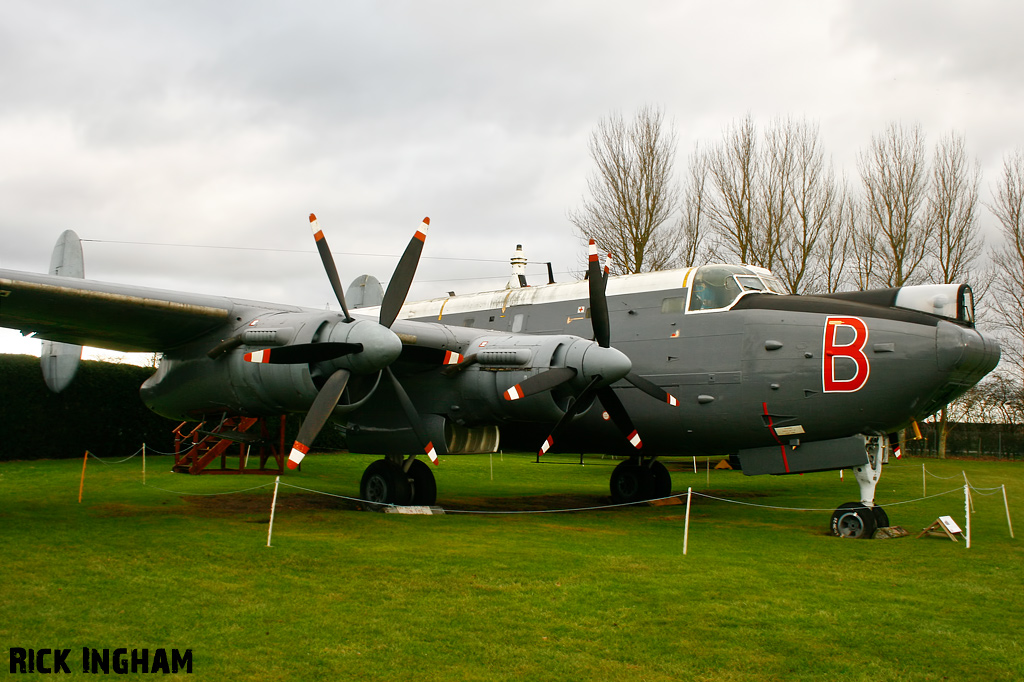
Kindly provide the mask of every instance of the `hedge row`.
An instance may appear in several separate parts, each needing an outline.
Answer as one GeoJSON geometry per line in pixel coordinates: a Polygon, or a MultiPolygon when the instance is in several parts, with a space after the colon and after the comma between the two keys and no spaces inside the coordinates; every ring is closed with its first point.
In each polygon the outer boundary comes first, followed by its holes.
{"type": "MultiPolygon", "coordinates": [[[[0,460],[81,457],[85,449],[101,457],[127,456],[136,452],[144,442],[151,451],[166,453],[173,451],[173,429],[180,423],[156,415],[142,404],[138,389],[154,370],[127,364],[83,360],[71,385],[60,394],[53,394],[45,386],[38,358],[33,356],[0,354],[0,460]]],[[[318,449],[344,450],[345,441],[341,430],[328,424],[314,443],[318,449]]],[[[291,445],[301,421],[301,415],[289,415],[286,425],[286,449],[291,445]]],[[[268,425],[272,434],[276,434],[279,420],[269,418],[268,425]]]]}
{"type": "Polygon", "coordinates": [[[138,388],[153,373],[151,368],[83,360],[72,384],[60,394],[50,393],[43,380],[39,358],[26,355],[0,354],[0,460],[81,457],[85,449],[102,457],[131,455],[143,444],[165,453],[173,448],[172,429],[178,424],[148,411],[139,397],[138,388]]]}

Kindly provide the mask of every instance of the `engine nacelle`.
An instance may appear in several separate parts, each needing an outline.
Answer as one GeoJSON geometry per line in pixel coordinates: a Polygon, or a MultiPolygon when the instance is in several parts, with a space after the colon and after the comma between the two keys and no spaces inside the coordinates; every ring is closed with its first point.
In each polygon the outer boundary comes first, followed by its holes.
{"type": "Polygon", "coordinates": [[[236,328],[218,348],[229,348],[210,357],[189,348],[180,358],[172,354],[165,357],[156,373],[143,384],[140,393],[146,405],[159,414],[175,419],[201,419],[206,415],[224,412],[254,416],[267,416],[308,410],[324,381],[338,369],[347,369],[357,376],[371,374],[390,363],[401,352],[401,342],[391,331],[373,321],[357,319],[346,323],[340,314],[281,313],[269,315],[236,328]],[[356,344],[363,350],[321,362],[305,364],[267,364],[244,361],[245,353],[296,344],[313,344],[326,342],[356,344]]]}
{"type": "Polygon", "coordinates": [[[614,381],[628,373],[631,364],[624,354],[575,336],[486,335],[474,339],[465,351],[466,358],[475,358],[476,362],[455,376],[457,397],[449,412],[455,422],[462,425],[473,425],[506,421],[523,421],[555,423],[570,405],[596,377],[602,377],[614,381]],[[556,388],[515,400],[506,399],[504,395],[507,390],[543,372],[567,367],[576,371],[576,375],[556,388]]]}

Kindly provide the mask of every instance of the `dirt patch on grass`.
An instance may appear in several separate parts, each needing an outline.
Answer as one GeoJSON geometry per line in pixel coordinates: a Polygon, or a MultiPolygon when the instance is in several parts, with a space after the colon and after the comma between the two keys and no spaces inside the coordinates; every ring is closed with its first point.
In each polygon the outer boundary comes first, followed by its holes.
{"type": "MultiPolygon", "coordinates": [[[[272,499],[269,495],[234,494],[219,496],[183,496],[179,498],[180,502],[164,502],[157,506],[114,503],[99,504],[93,509],[100,517],[132,517],[156,515],[172,515],[225,518],[258,515],[268,518],[272,499]]],[[[355,502],[329,496],[303,493],[299,494],[279,495],[277,502],[277,511],[316,510],[358,510],[363,508],[355,502]]]]}
{"type": "Polygon", "coordinates": [[[446,509],[465,511],[511,512],[520,511],[577,510],[605,507],[613,504],[609,496],[576,494],[543,494],[539,495],[491,498],[479,497],[464,497],[443,500],[438,504],[446,509]]]}
{"type": "MultiPolygon", "coordinates": [[[[271,497],[265,494],[238,494],[211,496],[182,496],[176,501],[166,501],[158,505],[136,505],[121,503],[106,503],[93,508],[97,514],[104,517],[134,517],[156,515],[175,515],[224,518],[252,516],[269,517],[271,497]]],[[[523,512],[603,510],[623,509],[629,505],[615,505],[609,495],[562,493],[505,497],[471,496],[441,499],[437,504],[444,509],[457,512],[523,512]]],[[[312,493],[290,493],[279,495],[277,502],[277,511],[366,511],[366,505],[354,500],[312,493]]],[[[704,494],[727,499],[745,499],[765,497],[771,493],[760,491],[706,490],[704,494]]],[[[715,501],[695,494],[691,502],[695,507],[715,501]]],[[[678,493],[681,503],[685,505],[685,493],[678,493]]],[[[636,503],[643,507],[647,503],[636,503]]]]}
{"type": "MultiPolygon", "coordinates": [[[[247,514],[270,514],[271,499],[270,495],[232,495],[220,497],[192,497],[182,498],[188,506],[202,516],[233,516],[247,514]]],[[[345,499],[330,496],[307,493],[298,493],[277,496],[277,511],[326,510],[356,510],[360,508],[358,504],[345,499]]]]}

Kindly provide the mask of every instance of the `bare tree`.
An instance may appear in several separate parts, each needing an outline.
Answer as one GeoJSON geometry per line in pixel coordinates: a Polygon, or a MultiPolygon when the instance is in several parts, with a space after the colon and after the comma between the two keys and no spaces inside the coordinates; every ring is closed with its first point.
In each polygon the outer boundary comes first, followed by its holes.
{"type": "Polygon", "coordinates": [[[835,187],[835,197],[832,204],[832,210],[825,215],[826,222],[822,230],[817,267],[808,286],[809,291],[826,293],[840,291],[846,282],[848,273],[848,258],[853,249],[851,245],[856,217],[856,203],[849,194],[845,177],[835,187]]]}
{"type": "Polygon", "coordinates": [[[708,184],[709,170],[706,157],[697,146],[690,156],[687,178],[682,191],[681,213],[678,233],[681,240],[678,257],[679,265],[684,266],[700,265],[707,261],[707,254],[715,247],[708,245],[709,234],[708,197],[708,184]]]}
{"type": "Polygon", "coordinates": [[[992,202],[988,206],[999,222],[1004,242],[991,251],[993,267],[990,304],[995,321],[1004,337],[1002,345],[1003,357],[1012,367],[1017,380],[1024,378],[1024,149],[1019,148],[1004,157],[1003,175],[993,190],[992,202]]]}
{"type": "Polygon", "coordinates": [[[792,293],[804,293],[809,290],[829,289],[838,265],[841,271],[842,264],[836,262],[837,252],[841,246],[835,240],[842,237],[845,230],[846,209],[843,205],[845,193],[837,183],[831,164],[826,162],[820,142],[818,126],[807,122],[789,120],[779,126],[786,129],[786,135],[782,137],[790,147],[793,168],[787,175],[786,190],[791,198],[790,207],[783,215],[777,270],[792,293]],[[823,234],[827,234],[825,242],[818,243],[823,234]],[[818,280],[823,278],[826,282],[824,288],[818,280]]]}
{"type": "Polygon", "coordinates": [[[766,130],[759,173],[754,177],[755,194],[754,231],[754,251],[752,263],[774,270],[784,244],[793,231],[791,223],[795,200],[794,183],[797,172],[798,146],[802,131],[793,119],[776,119],[766,130]]]}
{"type": "Polygon", "coordinates": [[[906,129],[899,123],[893,123],[880,135],[873,135],[869,149],[859,155],[859,166],[865,192],[862,224],[859,229],[858,258],[860,262],[870,262],[870,269],[861,269],[861,275],[867,280],[861,284],[895,287],[914,282],[923,272],[922,264],[927,254],[930,227],[923,210],[927,193],[927,173],[924,146],[924,135],[918,124],[906,129]],[[874,248],[871,254],[862,252],[863,248],[874,248]]]}
{"type": "Polygon", "coordinates": [[[932,169],[932,185],[928,202],[928,219],[934,236],[930,243],[930,253],[934,259],[936,270],[943,283],[961,282],[969,278],[974,262],[980,254],[982,245],[978,227],[978,196],[981,174],[979,164],[968,160],[963,137],[952,133],[940,139],[936,147],[932,169]]]}
{"type": "Polygon", "coordinates": [[[709,226],[718,238],[718,257],[724,260],[735,260],[772,269],[794,294],[817,288],[821,268],[830,266],[829,272],[835,274],[837,241],[831,244],[831,254],[821,261],[826,244],[818,244],[823,232],[843,224],[847,217],[831,165],[826,162],[820,141],[818,126],[803,119],[776,119],[767,127],[762,140],[749,113],[725,130],[722,141],[701,156],[701,163],[707,167],[710,185],[706,201],[709,226]]]}
{"type": "Polygon", "coordinates": [[[593,238],[612,255],[613,266],[621,273],[634,273],[664,268],[673,261],[677,254],[676,222],[670,220],[678,205],[679,191],[672,177],[676,145],[676,133],[665,129],[663,112],[659,109],[647,106],[638,110],[632,122],[627,123],[619,112],[614,113],[600,121],[590,140],[589,150],[597,168],[588,181],[589,199],[585,199],[580,209],[569,213],[569,218],[581,239],[593,238]]]}
{"type": "Polygon", "coordinates": [[[755,179],[758,174],[757,134],[752,116],[748,113],[741,121],[735,122],[725,131],[723,140],[707,153],[707,166],[713,183],[714,191],[708,203],[708,213],[712,226],[721,237],[720,250],[715,256],[725,260],[738,259],[740,263],[761,264],[755,261],[758,248],[755,220],[755,179]]]}
{"type": "MultiPolygon", "coordinates": [[[[963,137],[952,133],[943,137],[936,146],[932,168],[927,217],[933,237],[929,244],[929,252],[933,259],[936,273],[943,283],[954,283],[968,278],[974,262],[982,249],[977,224],[978,189],[980,182],[980,168],[976,161],[973,165],[968,161],[963,137]]],[[[945,459],[948,436],[951,429],[950,410],[964,407],[959,404],[943,406],[940,410],[938,424],[938,456],[945,459]]]]}

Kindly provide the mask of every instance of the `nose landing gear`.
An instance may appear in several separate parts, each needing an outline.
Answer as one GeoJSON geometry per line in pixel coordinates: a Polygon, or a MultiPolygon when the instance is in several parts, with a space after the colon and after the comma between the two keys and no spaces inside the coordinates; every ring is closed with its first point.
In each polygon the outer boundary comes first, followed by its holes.
{"type": "Polygon", "coordinates": [[[870,436],[865,439],[867,459],[865,464],[855,469],[855,474],[860,487],[862,501],[845,503],[835,510],[832,515],[830,525],[831,534],[840,537],[863,539],[872,537],[877,529],[889,527],[889,520],[885,510],[874,504],[874,494],[881,472],[883,463],[887,460],[888,448],[888,438],[884,436],[870,436]]]}

